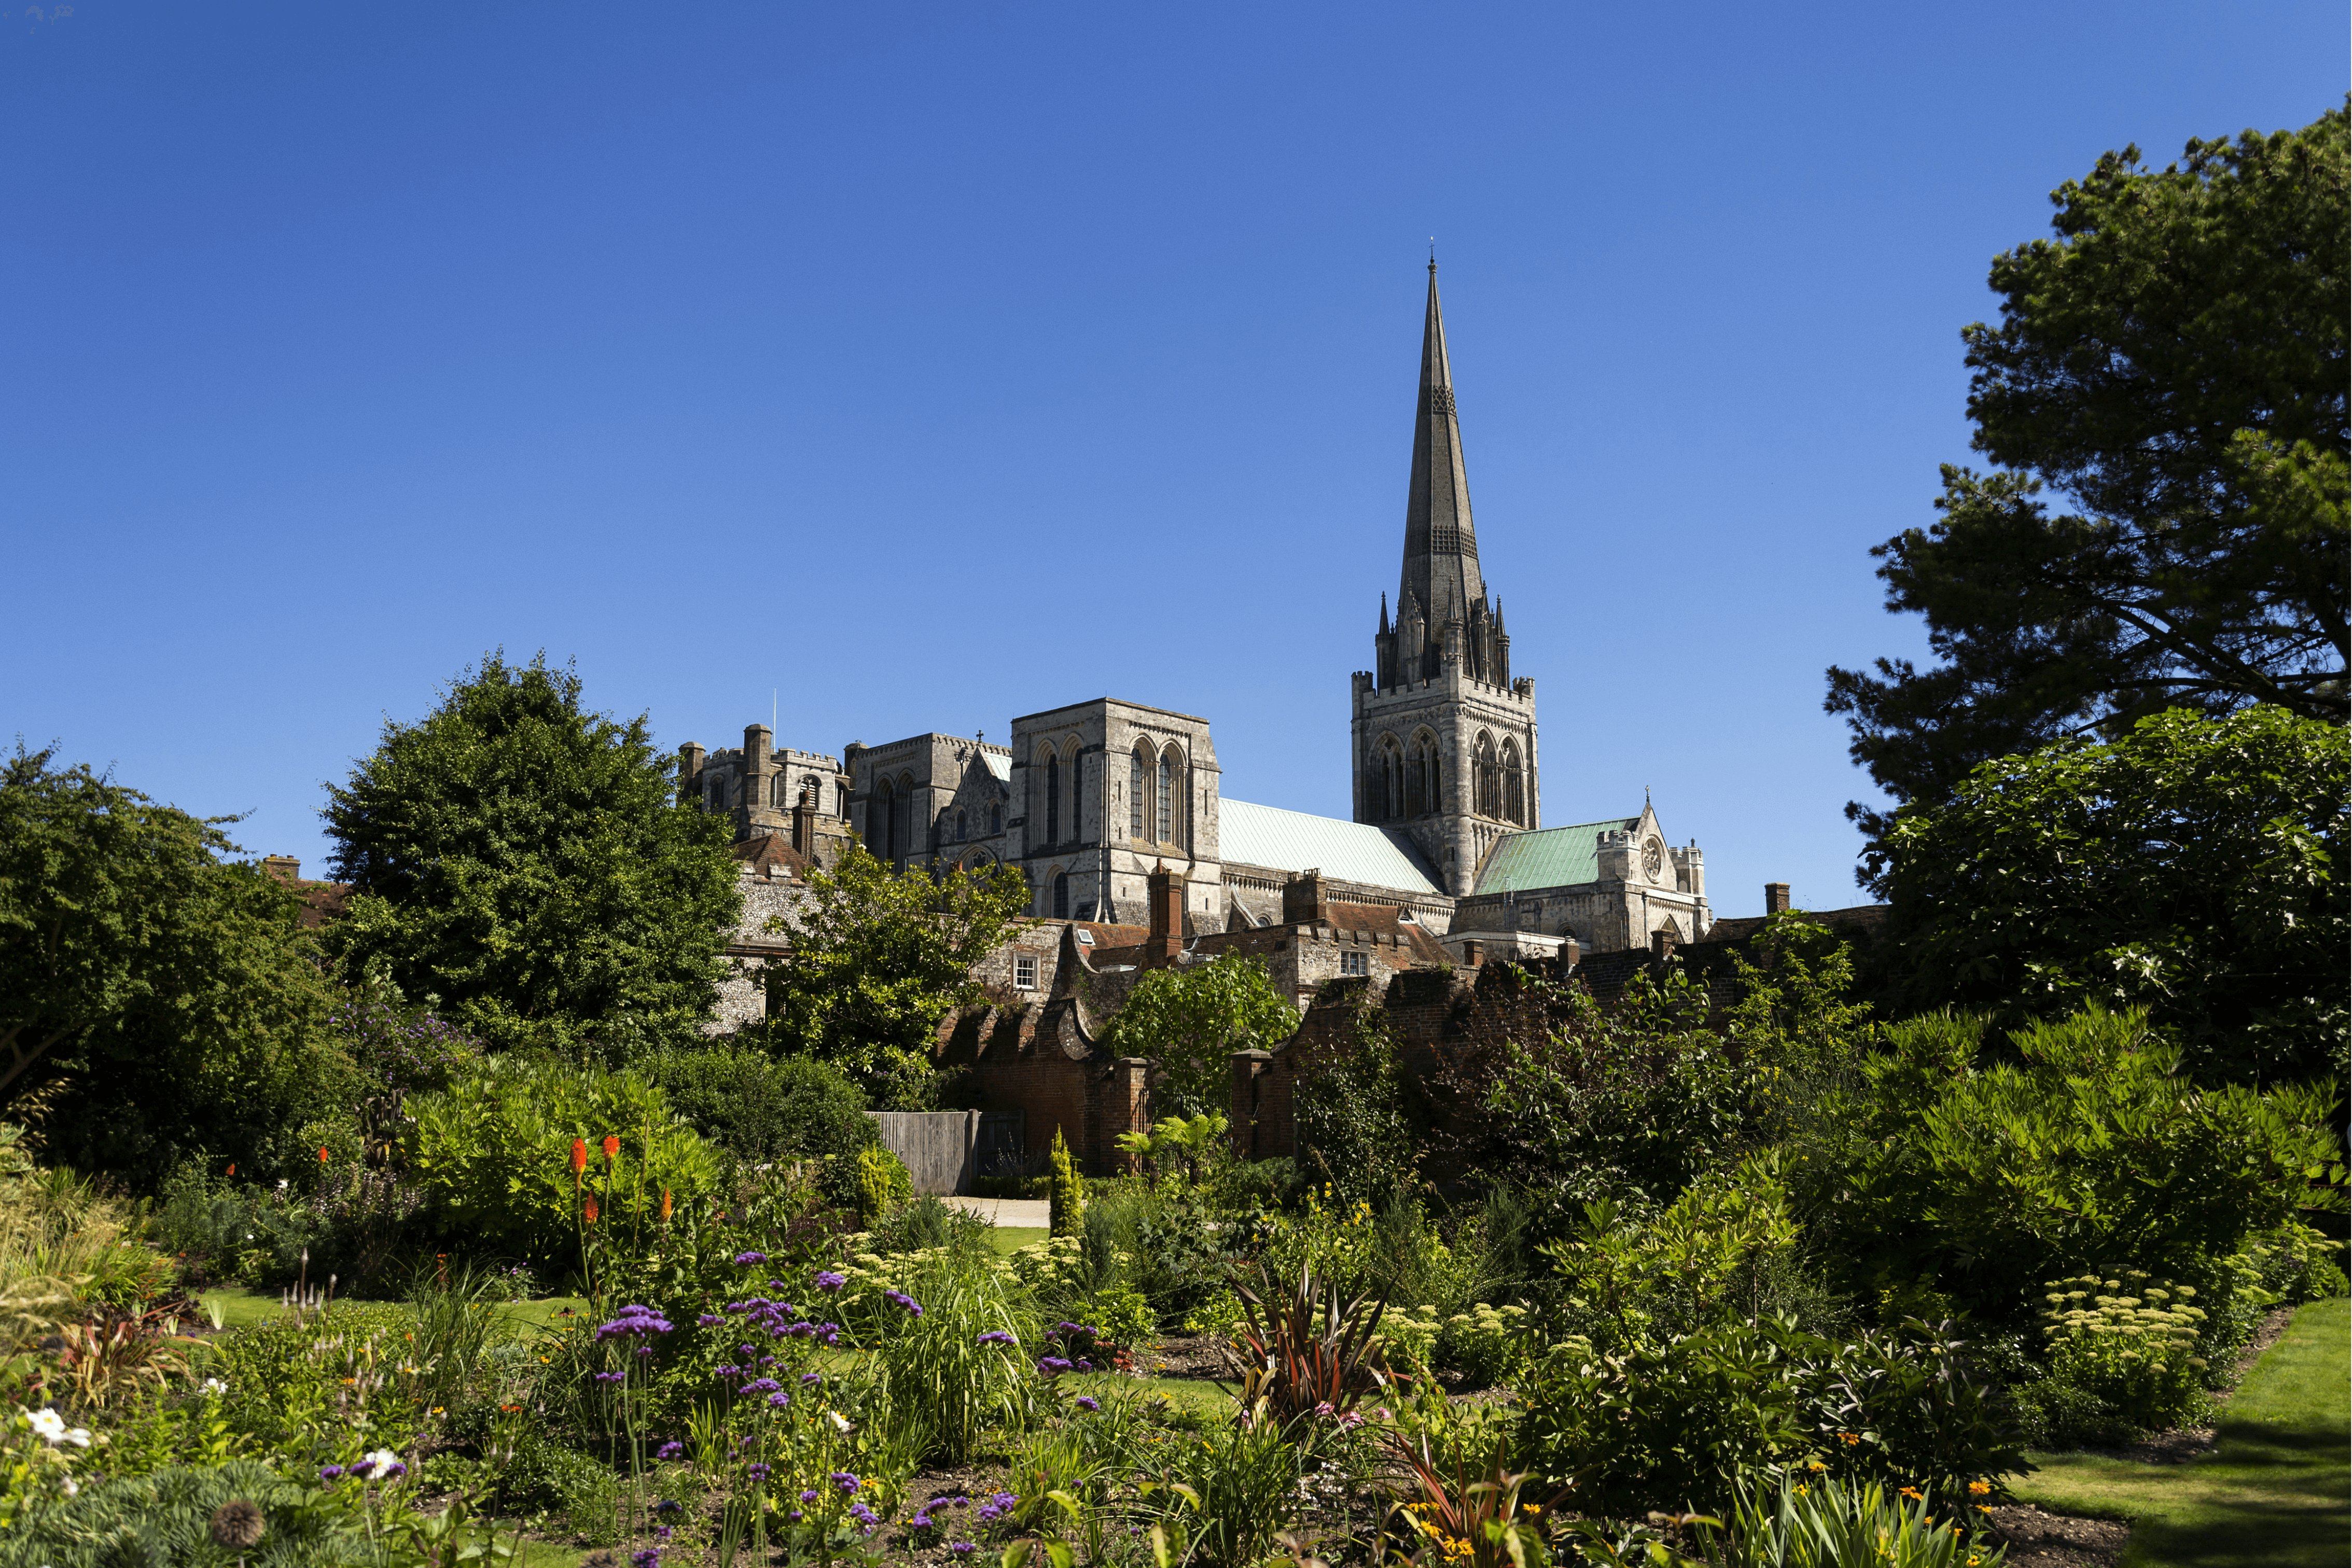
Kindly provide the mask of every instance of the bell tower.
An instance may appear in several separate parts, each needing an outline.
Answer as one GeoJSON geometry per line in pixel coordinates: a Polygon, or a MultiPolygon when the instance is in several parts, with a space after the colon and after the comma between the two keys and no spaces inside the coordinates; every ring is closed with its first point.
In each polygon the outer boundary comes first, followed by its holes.
{"type": "Polygon", "coordinates": [[[1509,639],[1498,602],[1490,602],[1479,559],[1433,259],[1429,277],[1400,589],[1393,622],[1383,593],[1375,641],[1374,668],[1353,676],[1354,818],[1407,831],[1457,897],[1472,891],[1486,852],[1505,834],[1539,825],[1534,681],[1511,675],[1509,639]]]}

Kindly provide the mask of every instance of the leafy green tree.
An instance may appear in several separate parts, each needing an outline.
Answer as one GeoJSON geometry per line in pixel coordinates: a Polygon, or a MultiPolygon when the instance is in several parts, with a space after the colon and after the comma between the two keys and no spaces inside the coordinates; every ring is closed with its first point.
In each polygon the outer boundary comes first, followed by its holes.
{"type": "Polygon", "coordinates": [[[0,1093],[13,1096],[45,1082],[59,1086],[45,1123],[49,1155],[60,1162],[150,1185],[180,1160],[205,1150],[260,1174],[283,1168],[296,1158],[293,1129],[338,1102],[349,1104],[356,1072],[326,1037],[333,995],[301,925],[299,895],[254,865],[225,862],[228,818],[196,819],[80,766],[52,766],[53,752],[29,752],[21,744],[0,772],[0,1093]]]}
{"type": "Polygon", "coordinates": [[[493,1049],[547,1048],[568,1053],[628,1035],[689,1043],[710,1006],[740,904],[724,821],[673,800],[673,764],[655,751],[645,716],[625,723],[584,709],[577,674],[545,664],[511,665],[494,652],[453,682],[430,715],[412,725],[386,722],[378,748],[333,789],[324,815],[336,845],[332,866],[354,888],[346,916],[330,931],[330,944],[353,977],[387,981],[409,997],[423,998],[493,1049]]]}
{"type": "Polygon", "coordinates": [[[639,1065],[646,1079],[665,1092],[672,1110],[743,1165],[853,1154],[877,1138],[877,1124],[866,1113],[866,1096],[852,1079],[830,1063],[809,1059],[777,1060],[730,1042],[702,1049],[651,1054],[639,1065]]]}
{"type": "MultiPolygon", "coordinates": [[[[1982,762],[2067,736],[2119,733],[2138,718],[2177,706],[2220,713],[2257,702],[2342,724],[2347,698],[2347,114],[2338,109],[2299,131],[2190,142],[2180,162],[2151,172],[2129,146],[2053,193],[2055,235],[1996,256],[1989,281],[2001,298],[2001,322],[1965,329],[1975,447],[2000,466],[1990,475],[1948,465],[1937,522],[1877,546],[1890,612],[1923,613],[1937,664],[1880,659],[1874,674],[1832,667],[1826,707],[1848,716],[1853,757],[1895,800],[1939,800],[1982,762]]],[[[1889,814],[1849,807],[1874,841],[1893,825],[1889,814]]]]}
{"type": "Polygon", "coordinates": [[[774,1050],[835,1063],[864,1086],[877,1109],[926,1109],[936,1088],[931,1052],[938,1024],[951,1009],[985,1000],[972,967],[1004,942],[1028,907],[1029,891],[1019,876],[997,870],[969,873],[959,867],[939,881],[917,865],[900,874],[855,844],[830,871],[813,868],[807,874],[808,895],[787,915],[770,920],[768,931],[790,937],[789,954],[765,969],[769,1020],[758,1032],[774,1050]]]}
{"type": "Polygon", "coordinates": [[[1298,1159],[1313,1183],[1330,1187],[1339,1207],[1361,1200],[1383,1206],[1415,1181],[1420,1134],[1407,1103],[1402,1051],[1382,1011],[1367,1007],[1359,1011],[1347,1036],[1333,1048],[1318,1051],[1300,1063],[1294,1100],[1298,1159]]]}
{"type": "Polygon", "coordinates": [[[1730,957],[1743,994],[1722,1021],[1726,1035],[1749,1060],[1775,1069],[1836,1069],[1867,1048],[1873,1039],[1871,1005],[1848,999],[1855,980],[1853,951],[1849,946],[1802,911],[1783,911],[1769,915],[1765,927],[1746,945],[1756,962],[1735,949],[1730,957]]]}
{"type": "Polygon", "coordinates": [[[1297,1006],[1276,990],[1263,964],[1248,955],[1227,953],[1184,967],[1151,970],[1144,975],[1104,1030],[1103,1040],[1116,1054],[1149,1058],[1156,1066],[1151,1090],[1156,1112],[1187,1117],[1229,1109],[1232,1051],[1270,1049],[1297,1032],[1300,1016],[1297,1006]]]}
{"type": "Polygon", "coordinates": [[[2181,710],[2144,718],[2113,744],[2069,741],[1983,764],[1944,805],[1905,807],[1886,841],[1893,907],[1892,984],[1903,1012],[1948,1006],[1989,1012],[2002,1028],[2071,1013],[2085,1003],[2146,1007],[2158,1026],[2178,1039],[2200,1080],[2315,1078],[2342,1073],[2347,1018],[2347,746],[2344,728],[2262,706],[2214,720],[2181,710]]]}

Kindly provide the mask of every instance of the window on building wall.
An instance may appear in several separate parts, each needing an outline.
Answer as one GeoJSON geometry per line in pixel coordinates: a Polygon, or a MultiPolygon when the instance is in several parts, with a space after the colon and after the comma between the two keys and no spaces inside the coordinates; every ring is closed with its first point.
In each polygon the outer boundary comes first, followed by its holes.
{"type": "Polygon", "coordinates": [[[846,821],[850,814],[850,789],[846,783],[840,783],[835,785],[836,813],[840,819],[846,821]]]}
{"type": "Polygon", "coordinates": [[[1160,758],[1154,799],[1156,842],[1180,843],[1182,803],[1178,753],[1171,747],[1160,758]]]}
{"type": "Polygon", "coordinates": [[[967,812],[960,808],[955,814],[954,838],[957,842],[965,841],[968,836],[967,812]]]}
{"type": "Polygon", "coordinates": [[[1003,830],[1003,808],[1000,802],[991,804],[989,817],[989,830],[992,835],[1001,833],[1003,830]]]}
{"type": "Polygon", "coordinates": [[[1416,817],[1443,810],[1439,779],[1439,757],[1436,740],[1427,731],[1415,735],[1406,770],[1406,815],[1416,817]]]}
{"type": "Polygon", "coordinates": [[[1148,787],[1147,781],[1153,766],[1149,746],[1139,746],[1130,754],[1129,788],[1129,837],[1141,841],[1148,838],[1146,800],[1148,787]]]}
{"type": "Polygon", "coordinates": [[[1369,974],[1369,953],[1361,950],[1343,950],[1339,956],[1340,961],[1339,972],[1343,976],[1365,976],[1369,974]]]}
{"type": "Polygon", "coordinates": [[[891,860],[896,854],[896,805],[894,785],[886,779],[877,782],[868,806],[868,841],[870,852],[882,860],[891,860]]]}
{"type": "Polygon", "coordinates": [[[1070,918],[1070,884],[1067,873],[1056,873],[1052,879],[1053,913],[1054,918],[1066,919],[1070,918]]]}
{"type": "Polygon", "coordinates": [[[1044,841],[1047,843],[1060,843],[1061,770],[1058,758],[1048,750],[1045,760],[1045,804],[1044,841]]]}
{"type": "Polygon", "coordinates": [[[1038,959],[1033,956],[1016,956],[1014,959],[1014,984],[1018,989],[1036,989],[1038,982],[1038,959]]]}
{"type": "Polygon", "coordinates": [[[1507,820],[1523,826],[1528,825],[1525,776],[1516,741],[1507,739],[1503,745],[1501,756],[1503,798],[1503,814],[1507,820]]]}
{"type": "Polygon", "coordinates": [[[1070,777],[1069,834],[1072,841],[1083,841],[1085,838],[1083,803],[1084,800],[1083,780],[1085,756],[1073,741],[1069,748],[1071,753],[1070,777]]]}
{"type": "Polygon", "coordinates": [[[1494,741],[1490,734],[1481,731],[1474,744],[1474,776],[1475,809],[1478,814],[1491,819],[1501,816],[1500,771],[1494,741]]]}
{"type": "Polygon", "coordinates": [[[1377,788],[1379,792],[1375,804],[1380,819],[1392,821],[1405,816],[1404,762],[1402,752],[1392,736],[1382,736],[1377,753],[1377,788]]]}

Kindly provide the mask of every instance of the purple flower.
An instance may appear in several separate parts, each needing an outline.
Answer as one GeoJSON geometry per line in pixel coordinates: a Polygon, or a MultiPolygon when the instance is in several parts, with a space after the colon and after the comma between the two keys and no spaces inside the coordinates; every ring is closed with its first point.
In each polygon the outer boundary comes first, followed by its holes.
{"type": "Polygon", "coordinates": [[[828,1270],[817,1274],[814,1281],[816,1288],[828,1293],[839,1292],[847,1282],[845,1275],[828,1270]]]}
{"type": "Polygon", "coordinates": [[[744,1384],[740,1392],[745,1395],[772,1392],[780,1388],[781,1385],[772,1378],[762,1377],[744,1384]]]}
{"type": "Polygon", "coordinates": [[[1090,1361],[1083,1358],[1079,1358],[1074,1362],[1074,1366],[1076,1371],[1083,1373],[1091,1372],[1093,1368],[1090,1361]]]}
{"type": "Polygon", "coordinates": [[[633,1553],[629,1561],[633,1568],[659,1568],[661,1550],[657,1547],[649,1547],[633,1553]]]}
{"type": "Polygon", "coordinates": [[[814,1372],[809,1372],[801,1375],[800,1381],[803,1386],[815,1386],[823,1382],[822,1375],[814,1372]]]}
{"type": "Polygon", "coordinates": [[[1100,1408],[1098,1401],[1090,1396],[1080,1396],[1075,1402],[1078,1408],[1090,1413],[1098,1412],[1100,1408]]]}
{"type": "Polygon", "coordinates": [[[734,1262],[738,1265],[749,1265],[767,1262],[769,1255],[756,1250],[748,1250],[735,1256],[734,1262]]]}
{"type": "Polygon", "coordinates": [[[710,1313],[702,1313],[698,1316],[698,1325],[704,1327],[719,1325],[725,1321],[722,1315],[710,1313]]]}
{"type": "Polygon", "coordinates": [[[348,1467],[345,1473],[353,1478],[365,1479],[371,1474],[374,1468],[374,1460],[368,1458],[362,1458],[348,1467]]]}
{"type": "Polygon", "coordinates": [[[656,1456],[657,1460],[665,1461],[675,1460],[682,1457],[685,1451],[682,1442],[673,1440],[663,1443],[656,1451],[656,1456]]]}
{"type": "Polygon", "coordinates": [[[331,1482],[341,1479],[346,1472],[341,1466],[331,1465],[321,1469],[319,1473],[321,1480],[331,1482]]]}
{"type": "Polygon", "coordinates": [[[916,1300],[909,1295],[895,1290],[889,1290],[885,1292],[886,1298],[907,1311],[912,1315],[919,1318],[923,1315],[923,1309],[916,1300]]]}
{"type": "Polygon", "coordinates": [[[621,1372],[599,1373],[593,1375],[594,1379],[599,1382],[617,1384],[625,1381],[625,1374],[621,1372]]]}
{"type": "Polygon", "coordinates": [[[755,1479],[765,1481],[772,1473],[772,1467],[764,1463],[754,1463],[747,1468],[747,1473],[755,1479]]]}
{"type": "Polygon", "coordinates": [[[818,1495],[814,1490],[805,1490],[799,1494],[798,1500],[803,1503],[813,1503],[816,1501],[818,1495]]]}
{"type": "Polygon", "coordinates": [[[801,1521],[803,1517],[803,1511],[799,1510],[792,1510],[787,1516],[788,1521],[796,1523],[801,1521]]]}
{"type": "Polygon", "coordinates": [[[959,1558],[970,1557],[977,1549],[973,1542],[967,1541],[960,1541],[950,1543],[950,1551],[959,1558]]]}
{"type": "Polygon", "coordinates": [[[1071,1371],[1074,1365],[1070,1361],[1060,1357],[1048,1356],[1040,1359],[1035,1365],[1040,1375],[1050,1377],[1071,1371]]]}
{"type": "Polygon", "coordinates": [[[1015,1341],[1013,1335],[1003,1331],[988,1331],[979,1336],[975,1343],[982,1345],[993,1343],[1008,1345],[1015,1344],[1015,1341]]]}
{"type": "Polygon", "coordinates": [[[858,1476],[849,1472],[831,1472],[828,1477],[837,1488],[846,1495],[854,1494],[859,1490],[861,1483],[858,1476]]]}
{"type": "Polygon", "coordinates": [[[767,1402],[771,1407],[780,1409],[789,1406],[792,1398],[788,1393],[779,1392],[769,1396],[767,1402]]]}

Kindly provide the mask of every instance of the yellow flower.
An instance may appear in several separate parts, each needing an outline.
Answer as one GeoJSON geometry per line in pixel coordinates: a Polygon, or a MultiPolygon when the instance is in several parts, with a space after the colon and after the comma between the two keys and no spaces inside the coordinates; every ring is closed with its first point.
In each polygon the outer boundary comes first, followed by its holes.
{"type": "Polygon", "coordinates": [[[1981,1496],[1989,1494],[1990,1488],[1990,1483],[1981,1479],[1969,1482],[1969,1490],[1972,1495],[1981,1496]]]}

